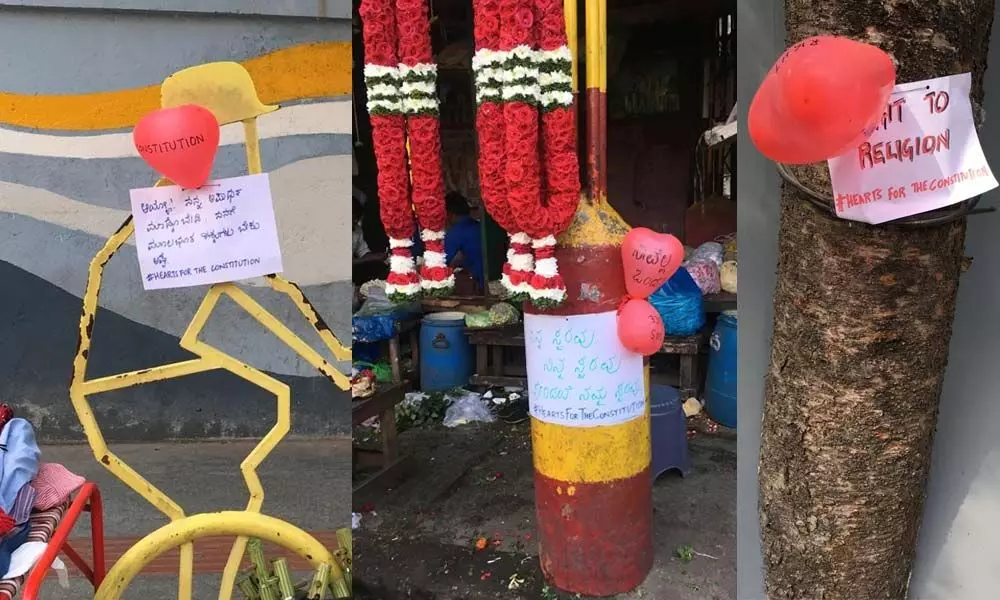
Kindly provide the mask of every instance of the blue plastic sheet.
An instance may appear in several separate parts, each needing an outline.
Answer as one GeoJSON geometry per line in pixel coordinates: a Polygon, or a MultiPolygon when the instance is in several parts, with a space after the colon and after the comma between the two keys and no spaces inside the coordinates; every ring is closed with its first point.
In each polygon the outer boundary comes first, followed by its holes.
{"type": "Polygon", "coordinates": [[[355,342],[352,347],[352,359],[360,362],[373,363],[380,358],[381,348],[379,342],[355,342]]]}
{"type": "Polygon", "coordinates": [[[664,323],[666,335],[677,336],[693,335],[702,329],[705,323],[702,294],[697,284],[688,272],[682,267],[662,286],[649,297],[649,301],[661,316],[664,323]]]}
{"type": "Polygon", "coordinates": [[[354,342],[376,342],[391,339],[395,334],[395,326],[399,316],[395,314],[381,314],[379,315],[373,315],[359,316],[355,315],[352,319],[352,337],[354,342]]]}
{"type": "Polygon", "coordinates": [[[375,288],[369,291],[369,296],[359,310],[354,313],[352,320],[352,339],[354,343],[378,342],[390,339],[395,335],[396,323],[420,312],[420,304],[394,304],[385,297],[384,290],[380,288],[375,288]]]}

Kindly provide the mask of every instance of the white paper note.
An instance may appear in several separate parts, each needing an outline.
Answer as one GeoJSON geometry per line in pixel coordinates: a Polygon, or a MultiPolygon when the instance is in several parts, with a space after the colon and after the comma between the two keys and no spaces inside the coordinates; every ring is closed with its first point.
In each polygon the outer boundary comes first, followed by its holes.
{"type": "Polygon", "coordinates": [[[198,190],[185,190],[175,186],[133,189],[130,193],[139,263],[144,289],[149,290],[185,287],[241,280],[282,271],[282,259],[267,173],[209,181],[198,190]]]}
{"type": "Polygon", "coordinates": [[[875,224],[948,206],[987,192],[998,185],[984,155],[974,124],[970,100],[971,74],[966,73],[929,80],[896,85],[879,126],[865,142],[843,155],[828,161],[837,213],[841,218],[875,224]]]}
{"type": "Polygon", "coordinates": [[[524,320],[530,415],[541,421],[568,426],[589,427],[622,423],[644,415],[646,408],[643,357],[624,348],[618,339],[616,311],[589,315],[559,316],[525,314],[524,320]]]}

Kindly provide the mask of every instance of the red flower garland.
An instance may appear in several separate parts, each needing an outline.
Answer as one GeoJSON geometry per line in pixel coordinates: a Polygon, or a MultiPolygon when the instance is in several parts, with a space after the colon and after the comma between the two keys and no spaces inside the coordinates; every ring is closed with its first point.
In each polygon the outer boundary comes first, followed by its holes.
{"type": "MultiPolygon", "coordinates": [[[[544,160],[547,200],[546,204],[551,222],[550,235],[557,235],[565,230],[571,222],[578,206],[581,187],[576,140],[576,117],[572,102],[572,71],[567,74],[569,80],[563,86],[558,83],[547,85],[543,82],[542,89],[543,95],[555,90],[568,95],[566,103],[545,106],[542,114],[544,160]]],[[[568,50],[563,6],[560,0],[536,0],[540,18],[539,48],[544,53],[555,53],[562,49],[568,50]]]]}
{"type": "MultiPolygon", "coordinates": [[[[511,86],[505,81],[503,112],[505,124],[505,172],[508,189],[508,201],[518,225],[532,237],[541,237],[538,220],[541,204],[538,115],[530,85],[511,86]]],[[[531,0],[500,0],[500,51],[532,49],[536,40],[533,29],[534,17],[531,0]]],[[[530,69],[530,56],[525,60],[513,60],[517,68],[530,69]]]]}
{"type": "MultiPolygon", "coordinates": [[[[532,55],[536,40],[534,28],[535,16],[531,0],[499,0],[500,37],[499,49],[504,55],[504,69],[506,73],[503,92],[503,104],[505,155],[504,172],[508,189],[507,200],[520,231],[526,232],[528,236],[511,236],[511,261],[516,254],[525,250],[528,241],[524,237],[537,237],[539,222],[542,198],[539,147],[539,126],[537,108],[537,78],[532,55]]],[[[533,276],[526,287],[533,302],[538,300],[533,276]]],[[[538,264],[525,261],[520,266],[536,269],[538,264]]]]}
{"type": "Polygon", "coordinates": [[[518,225],[507,199],[507,183],[505,177],[505,131],[502,95],[501,65],[494,55],[500,44],[499,0],[473,0],[474,32],[476,55],[472,65],[476,72],[477,100],[476,126],[479,144],[478,164],[482,199],[488,213],[508,234],[510,239],[506,262],[503,266],[503,283],[512,299],[526,300],[533,267],[529,240],[518,225]]]}
{"type": "Polygon", "coordinates": [[[396,0],[396,21],[399,34],[399,50],[403,81],[404,110],[407,114],[406,123],[407,136],[410,143],[410,164],[412,176],[412,201],[425,243],[425,262],[421,269],[422,284],[425,290],[437,294],[449,293],[454,286],[452,271],[444,262],[444,234],[447,222],[444,200],[444,187],[441,167],[440,128],[434,84],[436,73],[431,45],[429,10],[426,0],[396,0]]]}
{"type": "Polygon", "coordinates": [[[362,17],[366,63],[365,69],[380,194],[380,215],[390,239],[390,273],[386,281],[390,299],[411,300],[421,287],[433,293],[449,293],[455,280],[445,262],[443,240],[446,223],[443,178],[441,173],[438,110],[435,85],[436,73],[430,42],[429,11],[425,0],[396,0],[395,11],[391,0],[363,0],[359,11],[362,17]],[[415,271],[410,248],[414,231],[414,209],[417,213],[425,242],[424,263],[420,278],[415,271]],[[406,141],[410,142],[409,168],[412,172],[412,198],[408,171],[406,141]]]}
{"type": "MultiPolygon", "coordinates": [[[[412,297],[414,285],[419,285],[419,278],[411,266],[413,261],[409,246],[403,241],[413,239],[414,222],[409,203],[409,183],[405,142],[405,119],[398,104],[399,96],[388,96],[384,106],[376,111],[377,96],[369,83],[369,105],[374,151],[378,171],[377,178],[380,201],[380,217],[390,239],[390,272],[387,278],[387,291],[393,299],[404,300],[412,297]]],[[[362,0],[359,12],[363,20],[363,31],[366,65],[365,69],[366,79],[380,81],[387,86],[399,85],[393,73],[398,66],[396,25],[390,0],[362,0]]]]}
{"type": "Polygon", "coordinates": [[[519,227],[531,236],[534,253],[534,272],[529,285],[532,302],[542,307],[560,304],[566,298],[565,284],[558,271],[554,250],[556,236],[569,226],[579,201],[579,169],[576,157],[576,139],[571,76],[565,72],[570,59],[566,39],[563,9],[559,0],[500,0],[501,51],[511,51],[507,63],[510,76],[505,80],[504,107],[508,201],[519,227]],[[543,106],[541,139],[544,162],[539,157],[539,103],[543,106]],[[541,163],[545,169],[545,197],[543,201],[541,163]]]}
{"type": "Polygon", "coordinates": [[[554,237],[566,229],[572,221],[579,201],[580,184],[578,159],[576,149],[576,122],[573,100],[571,57],[568,50],[563,6],[559,0],[535,0],[539,21],[539,50],[537,54],[539,71],[539,99],[542,106],[542,117],[546,201],[545,210],[532,209],[546,216],[541,221],[547,235],[535,235],[535,272],[530,285],[542,303],[560,303],[565,294],[565,284],[558,272],[555,256],[554,237]]]}

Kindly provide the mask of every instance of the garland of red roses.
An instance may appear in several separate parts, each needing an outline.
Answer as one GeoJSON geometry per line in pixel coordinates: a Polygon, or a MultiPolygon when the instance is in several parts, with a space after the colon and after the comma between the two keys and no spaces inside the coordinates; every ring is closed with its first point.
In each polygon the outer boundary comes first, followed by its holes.
{"type": "Polygon", "coordinates": [[[393,7],[393,0],[362,0],[360,11],[362,18],[366,62],[365,75],[377,167],[380,198],[380,215],[390,239],[390,272],[386,281],[387,295],[394,301],[413,300],[421,289],[432,294],[447,294],[454,288],[454,275],[446,263],[443,240],[446,223],[443,178],[441,173],[438,104],[436,93],[437,70],[431,50],[428,0],[396,0],[393,7]],[[424,242],[424,262],[418,278],[411,250],[414,228],[414,210],[421,229],[421,237],[424,242]],[[410,145],[408,173],[406,140],[410,145]],[[412,189],[408,175],[412,177],[412,189]]]}
{"type": "Polygon", "coordinates": [[[500,40],[499,0],[473,0],[474,32],[476,54],[473,59],[473,69],[475,74],[477,103],[476,124],[480,150],[478,160],[481,194],[486,209],[496,222],[508,233],[509,241],[506,262],[503,267],[501,282],[510,298],[519,301],[528,300],[530,291],[530,282],[534,268],[530,237],[519,228],[507,200],[507,183],[505,177],[505,128],[502,101],[502,89],[504,80],[503,61],[506,54],[498,51],[500,40]]]}
{"type": "MultiPolygon", "coordinates": [[[[576,136],[573,103],[571,54],[567,43],[563,10],[560,0],[483,0],[477,3],[477,56],[482,64],[499,65],[502,76],[501,100],[504,129],[502,156],[487,123],[477,122],[480,144],[481,178],[484,173],[483,162],[488,167],[500,166],[506,188],[506,206],[514,220],[506,226],[496,219],[510,234],[529,237],[534,252],[531,278],[526,283],[533,304],[543,307],[561,304],[566,299],[566,289],[555,258],[555,237],[569,226],[579,201],[579,169],[576,154],[576,136]],[[500,29],[497,51],[487,53],[496,24],[500,29]],[[540,136],[542,157],[538,155],[540,136]]],[[[477,75],[482,114],[484,99],[494,99],[492,80],[481,68],[477,75]]],[[[484,192],[484,200],[491,194],[501,195],[502,189],[490,182],[484,192]]],[[[492,214],[502,202],[486,200],[487,208],[492,214]]],[[[527,265],[510,262],[510,272],[527,265]]],[[[509,258],[516,257],[518,249],[513,242],[509,258]]]]}

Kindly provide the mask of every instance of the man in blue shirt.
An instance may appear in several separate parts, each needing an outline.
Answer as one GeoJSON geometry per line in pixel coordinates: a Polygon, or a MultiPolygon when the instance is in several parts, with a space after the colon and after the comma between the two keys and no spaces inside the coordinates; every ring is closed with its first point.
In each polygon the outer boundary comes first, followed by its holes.
{"type": "MultiPolygon", "coordinates": [[[[480,293],[485,286],[482,241],[480,227],[480,223],[471,217],[469,203],[459,192],[449,192],[446,197],[446,209],[449,221],[449,225],[445,235],[445,252],[448,265],[453,268],[461,268],[466,270],[476,284],[480,293]]],[[[457,280],[462,278],[460,273],[456,275],[457,280]]],[[[456,281],[456,287],[460,287],[460,282],[456,281]]]]}

